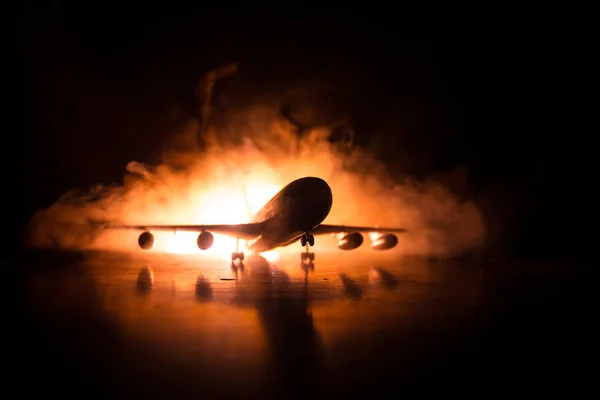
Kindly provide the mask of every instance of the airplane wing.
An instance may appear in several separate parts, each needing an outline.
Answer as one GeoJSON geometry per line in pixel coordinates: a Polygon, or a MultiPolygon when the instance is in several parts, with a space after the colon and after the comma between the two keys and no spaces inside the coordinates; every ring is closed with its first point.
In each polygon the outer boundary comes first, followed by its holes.
{"type": "Polygon", "coordinates": [[[255,238],[260,235],[261,227],[262,224],[258,223],[248,223],[244,224],[227,224],[205,225],[124,225],[110,224],[104,225],[105,229],[128,229],[146,231],[170,231],[175,232],[180,231],[195,232],[199,233],[205,231],[209,232],[247,240],[255,238]]]}
{"type": "Polygon", "coordinates": [[[406,229],[402,228],[393,228],[371,227],[352,226],[340,225],[333,225],[321,224],[311,231],[313,235],[336,234],[341,233],[345,233],[360,232],[365,233],[369,232],[386,233],[403,233],[407,231],[406,229]]]}

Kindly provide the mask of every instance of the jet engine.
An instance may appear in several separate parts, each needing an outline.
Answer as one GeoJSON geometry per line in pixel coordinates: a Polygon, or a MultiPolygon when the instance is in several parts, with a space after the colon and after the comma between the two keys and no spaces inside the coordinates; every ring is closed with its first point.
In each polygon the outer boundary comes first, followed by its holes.
{"type": "Polygon", "coordinates": [[[372,241],[371,246],[374,250],[387,250],[392,248],[396,246],[398,242],[398,238],[392,234],[386,234],[378,237],[372,241]]]}
{"type": "Polygon", "coordinates": [[[209,232],[203,232],[201,233],[200,233],[197,239],[197,243],[198,247],[202,250],[207,250],[211,248],[214,242],[214,236],[209,232]]]}
{"type": "Polygon", "coordinates": [[[345,234],[340,238],[337,245],[339,249],[344,250],[352,250],[358,248],[363,242],[363,236],[358,232],[354,232],[349,234],[345,234]]]}
{"type": "Polygon", "coordinates": [[[148,250],[152,248],[154,243],[154,237],[150,232],[146,231],[141,234],[140,235],[138,239],[138,243],[141,249],[148,250]]]}

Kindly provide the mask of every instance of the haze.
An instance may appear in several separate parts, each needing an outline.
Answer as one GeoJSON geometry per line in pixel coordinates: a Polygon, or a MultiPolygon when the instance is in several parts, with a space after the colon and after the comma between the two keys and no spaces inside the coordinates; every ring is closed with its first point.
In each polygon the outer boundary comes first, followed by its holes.
{"type": "MultiPolygon", "coordinates": [[[[77,189],[69,191],[48,208],[41,210],[32,217],[28,231],[28,245],[39,248],[98,249],[125,251],[142,251],[137,246],[138,231],[106,231],[93,224],[89,220],[105,220],[129,224],[186,224],[241,223],[249,219],[244,199],[244,187],[247,191],[252,211],[256,211],[283,186],[292,180],[304,176],[316,176],[325,179],[331,186],[334,198],[333,208],[325,223],[405,227],[410,232],[400,236],[398,246],[390,251],[395,254],[437,257],[451,257],[477,249],[483,242],[485,230],[482,214],[474,202],[458,198],[441,180],[433,178],[422,180],[411,178],[395,179],[386,172],[386,168],[367,152],[355,146],[343,146],[328,140],[334,127],[323,125],[310,128],[299,134],[297,127],[281,114],[281,103],[272,98],[242,107],[222,111],[218,118],[208,118],[209,110],[202,108],[202,118],[191,117],[185,129],[172,135],[172,139],[162,155],[163,162],[158,165],[147,165],[134,161],[127,165],[122,184],[116,186],[99,183],[84,191],[77,189]]],[[[195,243],[195,235],[166,233],[157,236],[154,251],[185,253],[201,253],[195,243]]],[[[216,237],[214,249],[209,252],[229,257],[235,242],[228,238],[216,237]]],[[[210,95],[218,73],[204,78],[203,104],[210,104],[210,95]]],[[[335,239],[320,238],[315,245],[315,251],[340,251],[335,246],[335,239]]],[[[302,251],[298,243],[280,251],[302,251]]],[[[370,251],[367,239],[362,247],[354,251],[370,251]]]]}

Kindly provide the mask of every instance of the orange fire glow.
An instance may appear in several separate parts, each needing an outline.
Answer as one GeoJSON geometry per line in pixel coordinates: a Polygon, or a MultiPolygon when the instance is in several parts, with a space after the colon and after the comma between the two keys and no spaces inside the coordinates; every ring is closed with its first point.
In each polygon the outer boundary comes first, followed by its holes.
{"type": "MultiPolygon", "coordinates": [[[[161,232],[155,234],[156,246],[150,251],[159,251],[177,254],[201,254],[209,256],[214,256],[225,260],[230,258],[231,254],[236,248],[236,239],[224,235],[214,234],[214,241],[213,246],[209,249],[204,251],[197,248],[196,240],[199,233],[191,232],[181,232],[173,233],[161,232]]],[[[275,250],[261,253],[261,255],[269,261],[274,262],[279,259],[279,252],[275,250]]],[[[239,240],[239,251],[247,251],[245,240],[239,240]]]]}
{"type": "MultiPolygon", "coordinates": [[[[312,128],[300,137],[292,125],[280,115],[279,105],[266,102],[224,114],[220,125],[205,129],[203,150],[197,148],[198,121],[193,120],[175,135],[180,142],[176,149],[166,150],[161,164],[154,166],[133,162],[129,164],[121,186],[96,185],[87,191],[75,190],[67,193],[50,206],[33,216],[30,227],[29,244],[33,247],[92,249],[145,252],[139,248],[137,239],[141,232],[132,230],[103,230],[89,221],[102,220],[120,224],[145,225],[234,224],[249,222],[250,212],[255,213],[284,186],[295,179],[307,176],[319,177],[327,181],[332,190],[333,202],[331,212],[324,222],[330,224],[401,227],[408,229],[392,252],[396,253],[443,256],[457,254],[477,247],[482,243],[485,228],[480,210],[473,202],[462,200],[452,193],[442,180],[430,179],[422,181],[410,178],[395,179],[386,172],[384,166],[363,150],[340,151],[327,140],[333,128],[324,126],[312,128]],[[224,139],[232,132],[237,136],[237,141],[224,139]]],[[[212,248],[203,252],[196,246],[197,232],[154,232],[154,248],[148,251],[187,254],[201,254],[228,260],[236,247],[236,239],[215,234],[212,248]]],[[[319,237],[312,251],[337,251],[335,238],[319,237]]],[[[287,248],[296,253],[302,250],[298,244],[261,254],[270,261],[276,260],[287,248]]],[[[372,251],[366,236],[365,244],[355,251],[372,251]]],[[[245,241],[239,240],[239,251],[246,251],[245,241]]]]}
{"type": "MultiPolygon", "coordinates": [[[[224,185],[211,190],[197,203],[199,207],[195,207],[191,204],[190,210],[193,215],[191,223],[202,223],[235,224],[248,222],[251,216],[249,212],[255,213],[280,190],[281,186],[266,181],[252,181],[245,184],[245,192],[243,187],[233,188],[224,185]]],[[[214,242],[211,248],[207,250],[200,250],[197,245],[198,232],[172,232],[158,231],[153,233],[155,237],[155,245],[151,251],[181,254],[201,254],[229,260],[232,252],[236,250],[236,239],[225,235],[214,234],[214,242]]],[[[275,251],[261,253],[268,261],[275,262],[279,257],[279,253],[275,251]]],[[[247,251],[245,240],[240,240],[238,246],[239,251],[247,251]]]]}

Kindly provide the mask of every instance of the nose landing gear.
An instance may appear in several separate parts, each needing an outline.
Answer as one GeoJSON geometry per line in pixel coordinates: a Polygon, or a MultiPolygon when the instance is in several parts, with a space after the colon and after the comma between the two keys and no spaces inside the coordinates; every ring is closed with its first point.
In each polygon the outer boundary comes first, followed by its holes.
{"type": "Polygon", "coordinates": [[[243,270],[244,266],[243,262],[245,257],[244,256],[244,252],[240,252],[239,249],[239,238],[237,238],[236,241],[236,248],[235,252],[232,252],[231,257],[231,269],[237,271],[237,269],[243,270]],[[239,264],[236,265],[236,260],[239,260],[239,264]]]}
{"type": "Polygon", "coordinates": [[[241,261],[244,261],[244,253],[242,252],[233,252],[231,256],[231,260],[234,261],[238,259],[241,261]]]}

